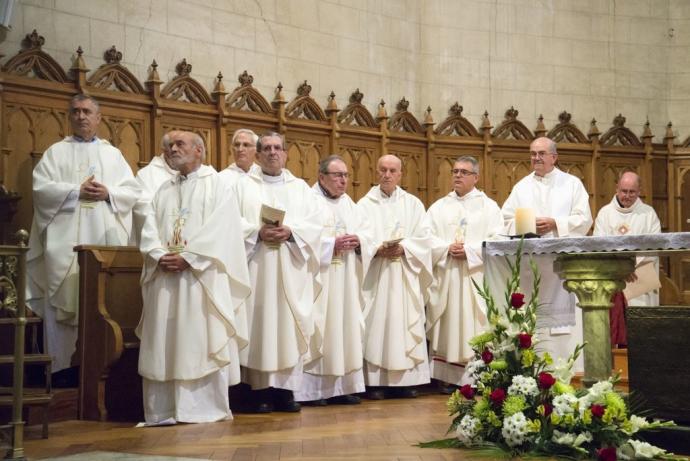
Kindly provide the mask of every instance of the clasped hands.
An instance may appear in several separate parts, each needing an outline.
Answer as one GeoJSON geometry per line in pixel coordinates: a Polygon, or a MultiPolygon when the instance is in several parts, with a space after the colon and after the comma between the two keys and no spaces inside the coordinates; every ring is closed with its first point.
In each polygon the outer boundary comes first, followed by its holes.
{"type": "Polygon", "coordinates": [[[185,270],[190,267],[189,263],[180,255],[176,253],[168,253],[161,257],[158,262],[159,267],[165,272],[181,272],[185,270]]]}
{"type": "Polygon", "coordinates": [[[109,192],[105,185],[94,180],[94,175],[90,175],[80,186],[79,199],[83,200],[94,201],[103,201],[109,199],[109,192]]]}
{"type": "Polygon", "coordinates": [[[398,243],[386,247],[382,245],[379,247],[375,255],[375,256],[379,257],[392,258],[399,258],[404,254],[404,250],[402,246],[398,243]]]}
{"type": "Polygon", "coordinates": [[[539,235],[544,235],[548,233],[557,229],[556,223],[554,219],[549,217],[536,217],[536,233],[539,235]]]}
{"type": "Polygon", "coordinates": [[[269,243],[281,243],[288,240],[291,237],[292,233],[291,229],[287,226],[284,225],[280,226],[276,226],[272,224],[264,224],[259,231],[259,238],[263,241],[269,243]]]}
{"type": "Polygon", "coordinates": [[[334,253],[341,253],[345,251],[353,250],[360,246],[359,238],[355,235],[349,234],[344,234],[346,235],[341,235],[335,238],[334,253]]]}
{"type": "Polygon", "coordinates": [[[466,253],[464,247],[464,243],[454,242],[456,243],[450,244],[448,249],[448,253],[451,257],[459,259],[466,259],[466,253]]]}

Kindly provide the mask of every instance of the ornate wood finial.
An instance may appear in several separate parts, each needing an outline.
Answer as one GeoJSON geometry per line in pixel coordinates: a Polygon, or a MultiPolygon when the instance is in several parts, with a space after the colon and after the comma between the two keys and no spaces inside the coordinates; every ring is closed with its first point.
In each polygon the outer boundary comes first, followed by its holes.
{"type": "Polygon", "coordinates": [[[564,111],[559,114],[558,118],[561,124],[562,123],[570,123],[571,119],[571,114],[564,110],[564,111]]]}
{"type": "Polygon", "coordinates": [[[615,118],[614,117],[613,123],[615,127],[622,127],[625,125],[626,119],[620,112],[615,118]]]}
{"type": "Polygon", "coordinates": [[[538,134],[542,133],[546,133],[546,129],[543,122],[544,118],[543,119],[543,114],[540,114],[538,118],[538,122],[535,131],[538,134]]]}
{"type": "Polygon", "coordinates": [[[28,243],[29,235],[29,233],[24,229],[19,229],[15,234],[18,244],[18,246],[22,247],[26,247],[28,243]]]}
{"type": "Polygon", "coordinates": [[[175,68],[176,72],[179,77],[187,76],[191,73],[192,69],[192,65],[187,63],[186,58],[182,58],[184,59],[178,63],[175,68]]]}
{"type": "Polygon", "coordinates": [[[221,72],[219,70],[216,80],[217,78],[216,83],[214,87],[213,93],[225,93],[225,89],[224,85],[222,81],[223,80],[223,76],[221,72]]]}
{"type": "Polygon", "coordinates": [[[350,95],[349,102],[352,103],[357,103],[361,104],[364,94],[360,92],[359,88],[358,88],[350,95]]]}
{"type": "Polygon", "coordinates": [[[254,79],[252,75],[248,74],[247,70],[245,70],[238,76],[238,80],[241,86],[249,86],[253,84],[254,79]]]}
{"type": "Polygon", "coordinates": [[[337,106],[337,104],[335,100],[335,94],[332,90],[329,96],[326,111],[327,112],[332,112],[337,111],[339,110],[337,106]]]}
{"type": "Polygon", "coordinates": [[[45,38],[37,33],[35,28],[32,33],[26,35],[22,42],[22,47],[25,49],[40,49],[45,43],[45,38]]]}
{"type": "Polygon", "coordinates": [[[489,119],[489,115],[488,111],[485,110],[484,115],[483,113],[481,128],[483,130],[490,130],[492,127],[491,123],[489,119]]]}
{"type": "Polygon", "coordinates": [[[519,113],[512,105],[505,113],[505,118],[508,120],[516,120],[519,113]]]}
{"type": "Polygon", "coordinates": [[[397,104],[396,106],[396,110],[399,111],[407,111],[409,106],[409,100],[408,102],[404,96],[397,104]]]}
{"type": "Polygon", "coordinates": [[[297,92],[298,96],[309,96],[310,93],[312,88],[307,82],[305,79],[303,83],[298,86],[297,92]]]}
{"type": "Polygon", "coordinates": [[[275,94],[273,102],[284,102],[285,100],[284,96],[282,92],[283,87],[281,82],[279,82],[276,88],[275,94]]]}
{"type": "Polygon", "coordinates": [[[377,117],[377,119],[381,119],[386,118],[388,117],[387,112],[385,108],[385,102],[382,98],[378,106],[377,117]]]}
{"type": "Polygon", "coordinates": [[[433,125],[434,123],[433,118],[431,114],[432,110],[430,106],[428,106],[425,113],[424,124],[425,125],[433,125]]]}
{"type": "Polygon", "coordinates": [[[653,138],[653,133],[651,132],[650,123],[648,119],[647,119],[645,124],[644,125],[643,133],[641,137],[642,138],[653,138]]]}
{"type": "Polygon", "coordinates": [[[454,116],[461,116],[464,109],[462,105],[460,105],[457,101],[450,107],[449,111],[449,115],[454,116]]]}
{"type": "Polygon", "coordinates": [[[674,134],[671,121],[669,121],[666,127],[666,129],[664,139],[671,139],[675,138],[675,134],[674,134]]]}
{"type": "Polygon", "coordinates": [[[597,122],[595,118],[593,118],[590,123],[590,128],[588,134],[589,137],[599,136],[601,134],[597,126],[597,122]]]}
{"type": "Polygon", "coordinates": [[[117,50],[114,44],[112,47],[105,51],[104,55],[104,59],[107,64],[119,64],[123,56],[121,52],[117,50]]]}
{"type": "Polygon", "coordinates": [[[161,81],[159,75],[157,71],[158,64],[157,63],[154,59],[150,65],[150,68],[148,77],[147,81],[154,82],[159,82],[161,81]]]}
{"type": "Polygon", "coordinates": [[[74,71],[78,71],[85,72],[89,70],[86,66],[85,61],[83,57],[83,50],[81,46],[78,46],[77,51],[76,49],[77,56],[71,68],[74,71]]]}

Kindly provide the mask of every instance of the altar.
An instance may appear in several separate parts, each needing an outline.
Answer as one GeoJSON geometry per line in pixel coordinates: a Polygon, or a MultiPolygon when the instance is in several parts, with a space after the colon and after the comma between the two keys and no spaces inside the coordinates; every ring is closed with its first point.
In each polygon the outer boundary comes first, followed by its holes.
{"type": "MultiPolygon", "coordinates": [[[[610,301],[613,293],[625,287],[624,279],[635,270],[635,256],[653,256],[682,251],[690,251],[690,233],[673,233],[619,236],[534,239],[523,240],[522,253],[533,258],[541,272],[540,299],[544,304],[538,324],[543,332],[547,328],[554,338],[560,333],[570,335],[560,346],[561,357],[566,358],[578,342],[587,342],[583,355],[584,385],[590,385],[597,381],[608,378],[612,372],[612,362],[609,323],[610,301]],[[582,312],[573,311],[574,299],[582,312]]],[[[505,281],[508,275],[508,265],[504,257],[515,255],[520,244],[520,240],[486,241],[483,248],[485,275],[495,300],[504,300],[505,281]]],[[[532,277],[527,258],[523,260],[521,270],[522,290],[527,296],[531,295],[532,277]]]]}

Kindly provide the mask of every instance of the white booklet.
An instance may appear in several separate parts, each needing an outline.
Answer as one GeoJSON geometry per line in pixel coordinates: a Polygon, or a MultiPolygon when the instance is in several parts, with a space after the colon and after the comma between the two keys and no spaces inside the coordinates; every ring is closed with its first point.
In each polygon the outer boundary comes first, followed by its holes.
{"type": "Polygon", "coordinates": [[[260,217],[263,224],[266,224],[278,226],[282,226],[283,221],[285,214],[285,210],[283,210],[271,207],[263,203],[260,212],[260,217]]]}
{"type": "Polygon", "coordinates": [[[625,289],[623,290],[626,300],[631,300],[648,292],[661,287],[660,279],[653,262],[648,261],[639,265],[635,270],[637,277],[637,281],[627,283],[625,289]]]}

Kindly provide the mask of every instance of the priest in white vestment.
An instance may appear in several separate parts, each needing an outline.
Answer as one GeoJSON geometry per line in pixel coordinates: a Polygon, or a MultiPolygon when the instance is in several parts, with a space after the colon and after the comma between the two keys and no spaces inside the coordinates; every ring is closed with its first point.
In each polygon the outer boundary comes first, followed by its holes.
{"type": "Polygon", "coordinates": [[[239,350],[247,345],[247,330],[239,315],[250,292],[250,285],[244,250],[241,220],[236,203],[232,199],[227,186],[212,167],[203,165],[204,141],[195,133],[177,131],[171,138],[170,162],[179,173],[163,184],[155,195],[142,232],[141,247],[144,263],[141,280],[143,301],[142,316],[136,332],[141,341],[139,356],[139,372],[143,379],[144,410],[147,424],[175,422],[197,423],[218,421],[231,418],[228,400],[228,386],[240,382],[239,350]]]}
{"type": "Polygon", "coordinates": [[[150,214],[150,207],[153,197],[161,185],[165,182],[173,178],[177,173],[172,167],[170,163],[170,139],[176,132],[172,131],[163,135],[161,142],[161,147],[162,153],[155,157],[144,167],[137,172],[136,177],[141,189],[141,195],[133,209],[133,222],[132,243],[136,246],[138,246],[142,229],[147,216],[150,214]]]}
{"type": "Polygon", "coordinates": [[[367,270],[375,249],[372,245],[371,226],[346,192],[348,181],[348,168],[341,156],[332,155],[320,161],[318,182],[311,187],[321,203],[325,227],[322,239],[322,257],[321,276],[323,287],[314,307],[315,327],[322,342],[314,346],[319,350],[309,352],[316,358],[305,365],[302,388],[294,394],[297,401],[308,401],[311,405],[340,404],[360,404],[360,397],[351,394],[365,392],[362,343],[364,331],[363,304],[361,288],[363,273],[367,270]]]}
{"type": "Polygon", "coordinates": [[[427,305],[427,336],[429,340],[431,377],[451,386],[441,386],[442,392],[449,393],[457,386],[463,384],[464,366],[475,354],[467,342],[487,328],[486,306],[473,285],[472,280],[482,287],[483,275],[482,241],[500,238],[504,231],[504,223],[500,208],[496,202],[474,187],[478,181],[479,165],[475,157],[465,156],[457,159],[453,165],[452,174],[454,190],[434,203],[427,212],[434,240],[434,282],[429,291],[429,299],[427,305]]]}
{"type": "Polygon", "coordinates": [[[127,245],[131,229],[131,211],[139,195],[139,188],[127,162],[119,150],[96,136],[101,117],[99,105],[93,98],[80,94],[71,99],[69,115],[73,134],[48,148],[33,171],[33,194],[34,214],[27,258],[27,301],[31,309],[44,320],[47,353],[51,356],[53,372],[69,368],[76,348],[79,294],[78,263],[73,247],[81,244],[104,245],[127,245]]]}
{"type": "Polygon", "coordinates": [[[301,389],[304,362],[314,330],[313,305],[321,287],[319,279],[320,253],[320,242],[323,225],[317,200],[309,185],[283,168],[287,159],[283,136],[277,133],[270,133],[260,137],[257,147],[257,159],[261,168],[260,172],[251,172],[237,181],[234,186],[234,193],[246,225],[245,242],[252,286],[252,292],[246,310],[250,339],[249,345],[241,354],[243,379],[252,389],[252,412],[288,411],[300,411],[300,406],[294,399],[293,392],[301,389]],[[269,207],[275,215],[262,217],[262,205],[269,207]],[[275,213],[284,212],[283,219],[276,219],[275,213]]]}
{"type": "MultiPolygon", "coordinates": [[[[502,210],[507,231],[511,235],[516,233],[515,216],[517,208],[528,208],[534,210],[536,218],[536,232],[541,238],[560,237],[578,237],[587,235],[593,221],[589,204],[589,196],[580,179],[557,168],[558,153],[555,142],[545,136],[534,140],[530,146],[530,155],[533,172],[515,184],[508,198],[503,205],[502,210]]],[[[582,344],[582,310],[576,307],[576,296],[565,291],[559,278],[553,271],[553,258],[534,257],[541,273],[540,300],[542,306],[538,312],[538,333],[542,349],[550,352],[552,356],[567,359],[578,344],[582,344]]],[[[526,263],[523,267],[521,281],[523,291],[528,292],[532,284],[531,275],[526,263]]],[[[497,299],[502,299],[507,273],[501,280],[492,280],[492,288],[502,294],[497,299]]],[[[582,355],[574,368],[577,372],[582,369],[582,355]]]]}
{"type": "Polygon", "coordinates": [[[219,172],[222,179],[226,180],[230,186],[241,177],[251,172],[258,173],[261,171],[259,165],[255,164],[256,148],[258,137],[252,130],[246,129],[239,129],[235,131],[231,140],[231,149],[235,162],[219,172]]]}
{"type": "Polygon", "coordinates": [[[416,397],[417,391],[412,386],[429,383],[430,376],[426,343],[424,302],[426,293],[432,281],[432,237],[422,201],[398,187],[402,174],[402,162],[394,155],[385,155],[379,159],[377,167],[379,185],[374,187],[358,202],[358,206],[372,224],[376,254],[367,271],[363,283],[365,327],[364,350],[364,367],[368,398],[379,399],[387,397],[416,397]]]}
{"type": "MultiPolygon", "coordinates": [[[[654,234],[661,232],[660,221],[654,209],[639,198],[640,192],[640,178],[635,172],[625,171],[620,176],[617,184],[616,193],[610,203],[601,208],[595,220],[593,235],[599,236],[654,234]]],[[[659,294],[656,288],[627,301],[628,305],[635,306],[659,306],[659,294]]],[[[628,281],[631,282],[636,281],[642,265],[649,264],[653,265],[654,272],[658,275],[659,270],[657,257],[638,257],[636,263],[637,268],[628,281]]]]}

